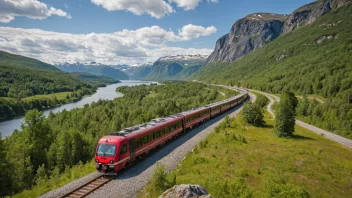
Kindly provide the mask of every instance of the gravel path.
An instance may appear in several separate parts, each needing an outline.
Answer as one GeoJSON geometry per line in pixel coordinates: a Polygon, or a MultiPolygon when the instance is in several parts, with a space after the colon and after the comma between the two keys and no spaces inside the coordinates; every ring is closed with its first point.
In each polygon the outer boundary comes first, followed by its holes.
{"type": "MultiPolygon", "coordinates": [[[[339,143],[352,149],[352,140],[348,139],[338,135],[319,128],[299,120],[296,120],[296,124],[313,132],[321,135],[329,139],[339,143]]],[[[275,116],[272,110],[272,105],[275,101],[273,100],[280,101],[280,98],[274,95],[259,91],[253,90],[250,91],[257,92],[263,94],[269,98],[270,102],[268,106],[268,111],[275,119],[275,116]]]]}
{"type": "MultiPolygon", "coordinates": [[[[137,164],[129,168],[120,174],[117,178],[103,186],[97,191],[87,197],[105,197],[128,198],[135,197],[140,190],[147,184],[151,177],[155,167],[155,163],[159,162],[166,165],[168,172],[176,168],[184,159],[187,153],[191,152],[194,147],[202,140],[206,138],[209,134],[213,132],[215,127],[221,123],[226,115],[233,117],[237,115],[243,107],[239,106],[226,113],[206,122],[198,127],[190,131],[173,141],[169,143],[157,151],[151,154],[137,164]]],[[[42,198],[50,197],[51,198],[58,197],[68,192],[97,177],[98,173],[92,173],[55,190],[40,196],[42,198]]],[[[254,102],[256,99],[256,95],[250,94],[251,101],[254,102]]]]}

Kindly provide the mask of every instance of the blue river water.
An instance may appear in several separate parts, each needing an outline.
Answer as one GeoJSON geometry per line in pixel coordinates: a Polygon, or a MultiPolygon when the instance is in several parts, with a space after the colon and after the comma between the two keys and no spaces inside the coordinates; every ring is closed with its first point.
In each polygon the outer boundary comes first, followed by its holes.
{"type": "MultiPolygon", "coordinates": [[[[86,97],[85,97],[81,100],[76,102],[63,105],[62,106],[51,109],[45,110],[43,112],[46,117],[50,112],[56,113],[62,111],[63,109],[70,110],[74,108],[82,108],[85,104],[89,104],[100,99],[105,100],[110,100],[121,97],[124,95],[115,91],[117,87],[126,86],[132,86],[136,85],[156,83],[156,82],[145,81],[131,80],[125,80],[120,83],[108,85],[109,86],[99,88],[98,87],[97,92],[90,96],[86,97]]],[[[8,120],[1,122],[0,123],[0,131],[2,134],[3,138],[12,134],[15,129],[20,129],[21,125],[24,121],[24,116],[20,116],[13,119],[8,120]]]]}

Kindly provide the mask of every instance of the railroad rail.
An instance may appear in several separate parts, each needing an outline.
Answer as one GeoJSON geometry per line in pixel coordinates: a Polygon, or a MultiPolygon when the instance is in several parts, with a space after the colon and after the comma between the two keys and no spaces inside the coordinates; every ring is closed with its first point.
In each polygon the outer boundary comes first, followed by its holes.
{"type": "Polygon", "coordinates": [[[91,193],[95,191],[113,179],[111,178],[113,177],[109,176],[100,175],[95,178],[84,184],[78,187],[62,196],[59,197],[62,198],[80,198],[85,197],[91,193]]]}

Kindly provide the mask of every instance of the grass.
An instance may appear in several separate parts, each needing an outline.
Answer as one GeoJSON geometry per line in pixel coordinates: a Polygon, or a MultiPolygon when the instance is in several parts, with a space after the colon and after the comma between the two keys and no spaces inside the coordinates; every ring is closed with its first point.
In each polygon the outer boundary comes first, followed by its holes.
{"type": "Polygon", "coordinates": [[[47,192],[54,190],[71,182],[89,174],[95,171],[95,166],[93,160],[92,162],[85,164],[79,164],[75,166],[71,169],[56,177],[55,176],[42,182],[42,184],[34,186],[31,190],[26,190],[20,193],[13,196],[12,195],[13,198],[32,197],[37,197],[47,192]]]}
{"type": "MultiPolygon", "coordinates": [[[[65,100],[67,95],[72,96],[70,95],[74,92],[58,92],[60,93],[47,94],[31,96],[29,97],[23,98],[20,100],[26,101],[30,101],[36,99],[52,99],[56,97],[59,100],[65,100]]],[[[0,97],[0,99],[10,100],[14,100],[14,101],[17,99],[6,97],[0,97]]]]}
{"type": "MultiPolygon", "coordinates": [[[[219,187],[217,184],[222,181],[232,182],[241,180],[253,197],[273,197],[273,189],[284,188],[294,191],[295,189],[300,192],[307,191],[311,197],[350,197],[352,193],[352,151],[347,148],[309,131],[296,125],[295,137],[291,138],[278,138],[273,133],[273,128],[274,120],[270,119],[270,115],[266,112],[265,116],[266,126],[262,128],[250,126],[243,126],[240,116],[230,121],[234,127],[225,127],[217,130],[209,136],[195,148],[193,153],[189,153],[177,169],[170,173],[169,176],[176,175],[176,184],[199,184],[206,188],[214,197],[226,197],[219,194],[219,187]]],[[[146,194],[141,193],[139,197],[151,197],[146,194]]],[[[281,194],[277,194],[277,197],[286,197],[281,194]]],[[[244,194],[237,197],[249,197],[244,194]]]]}

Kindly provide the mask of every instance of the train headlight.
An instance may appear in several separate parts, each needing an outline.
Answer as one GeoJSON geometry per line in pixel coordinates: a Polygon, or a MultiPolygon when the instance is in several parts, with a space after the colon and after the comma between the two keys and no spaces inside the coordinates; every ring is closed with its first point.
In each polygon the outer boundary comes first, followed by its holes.
{"type": "Polygon", "coordinates": [[[94,160],[96,161],[94,162],[99,163],[99,160],[97,159],[94,160]]]}
{"type": "Polygon", "coordinates": [[[113,164],[115,162],[112,160],[111,159],[110,164],[113,164]]]}

